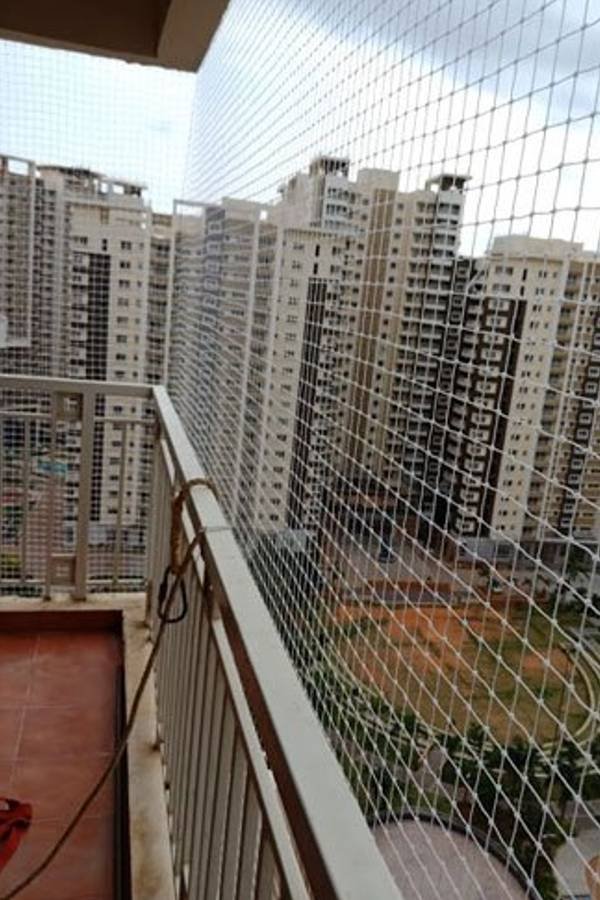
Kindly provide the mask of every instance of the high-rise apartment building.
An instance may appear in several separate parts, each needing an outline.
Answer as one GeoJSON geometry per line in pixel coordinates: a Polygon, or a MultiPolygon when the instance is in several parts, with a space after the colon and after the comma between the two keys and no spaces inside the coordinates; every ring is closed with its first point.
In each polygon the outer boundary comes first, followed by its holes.
{"type": "Polygon", "coordinates": [[[222,204],[206,206],[205,264],[203,278],[202,316],[197,353],[208,407],[219,413],[209,418],[203,428],[203,438],[220,461],[219,482],[224,504],[230,509],[234,521],[238,519],[241,488],[245,479],[242,470],[242,450],[244,438],[244,415],[248,385],[254,306],[254,290],[263,209],[260,204],[226,198],[222,204]]]}
{"type": "Polygon", "coordinates": [[[40,375],[58,374],[59,363],[64,345],[61,333],[61,304],[56,298],[61,295],[64,275],[65,239],[63,224],[62,198],[39,178],[35,162],[0,155],[0,360],[3,370],[40,375]]]}
{"type": "Polygon", "coordinates": [[[33,278],[35,235],[35,205],[36,199],[34,166],[30,162],[0,156],[0,349],[30,344],[32,337],[31,316],[33,293],[33,278]]]}
{"type": "MultiPolygon", "coordinates": [[[[3,157],[0,161],[0,247],[2,291],[0,366],[4,372],[127,382],[164,381],[169,294],[170,217],[153,217],[140,185],[81,169],[38,164],[3,157]]],[[[98,423],[94,434],[94,473],[92,484],[90,540],[100,544],[114,528],[133,529],[140,516],[138,485],[146,457],[143,429],[124,421],[142,419],[143,403],[114,397],[102,401],[105,408],[96,412],[105,420],[98,423]],[[123,497],[116,486],[123,476],[126,482],[123,497]]],[[[64,512],[66,542],[73,538],[78,474],[73,469],[68,476],[72,483],[64,512]]],[[[63,451],[68,454],[68,441],[79,441],[73,425],[63,451]]]]}
{"type": "Polygon", "coordinates": [[[510,559],[519,548],[549,551],[573,537],[584,543],[597,544],[600,524],[594,511],[600,496],[599,472],[593,458],[600,439],[595,405],[599,387],[600,341],[597,302],[600,291],[600,273],[595,255],[583,251],[581,243],[511,236],[496,239],[483,260],[467,262],[460,332],[459,362],[455,368],[446,444],[445,494],[453,497],[450,530],[458,538],[464,551],[510,559]]]}
{"type": "Polygon", "coordinates": [[[262,348],[257,344],[252,354],[248,388],[249,402],[246,419],[247,436],[257,427],[259,440],[244,442],[244,469],[252,478],[244,479],[242,508],[251,526],[265,532],[315,528],[323,509],[320,493],[332,461],[332,416],[335,412],[334,379],[339,350],[342,295],[341,271],[346,242],[342,234],[317,227],[287,225],[285,199],[263,231],[256,289],[253,341],[264,341],[262,348]]]}
{"type": "Polygon", "coordinates": [[[298,402],[305,404],[301,420],[314,422],[319,410],[315,392],[299,401],[301,367],[305,375],[311,366],[307,354],[320,338],[325,301],[332,302],[343,245],[333,233],[331,206],[318,206],[313,183],[338,177],[321,166],[313,182],[306,175],[284,187],[282,200],[275,207],[227,198],[220,204],[178,204],[175,211],[170,382],[184,409],[196,386],[202,385],[201,405],[206,414],[189,422],[199,444],[217,460],[221,501],[240,528],[257,527],[262,531],[281,531],[289,526],[292,470],[299,490],[306,482],[301,472],[307,443],[295,432],[298,402]],[[179,366],[179,359],[194,360],[193,366],[179,366]],[[276,478],[269,476],[274,465],[276,478]],[[320,223],[327,219],[328,230],[320,223]]]}
{"type": "Polygon", "coordinates": [[[172,216],[152,212],[148,282],[145,380],[152,384],[166,383],[168,360],[168,339],[170,327],[172,225],[172,216]]]}
{"type": "Polygon", "coordinates": [[[259,204],[226,198],[222,204],[191,204],[177,200],[174,212],[172,275],[172,322],[170,332],[170,375],[172,390],[184,408],[197,401],[200,389],[202,407],[206,414],[190,421],[190,428],[199,446],[217,453],[221,499],[234,520],[239,500],[242,433],[248,374],[254,286],[263,207],[259,204]]]}
{"type": "MultiPolygon", "coordinates": [[[[173,329],[173,354],[197,327],[198,339],[194,347],[204,410],[199,437],[212,458],[220,461],[225,505],[241,528],[263,533],[289,531],[316,534],[340,502],[359,524],[381,514],[376,485],[383,485],[396,506],[402,496],[405,506],[433,504],[428,485],[440,463],[443,433],[436,429],[433,412],[447,397],[439,388],[444,371],[442,345],[455,268],[466,177],[447,174],[430,180],[422,191],[399,193],[397,173],[364,169],[351,181],[348,160],[324,156],[312,160],[307,173],[298,173],[281,188],[279,202],[268,208],[232,200],[204,208],[194,229],[202,247],[196,258],[203,288],[192,303],[172,305],[187,309],[187,323],[173,329]]],[[[190,260],[187,252],[174,254],[174,288],[186,282],[178,270],[190,260]]],[[[176,381],[185,379],[189,391],[194,375],[173,365],[176,381]]],[[[183,246],[184,238],[178,227],[176,240],[183,246]]]]}
{"type": "Polygon", "coordinates": [[[447,370],[443,349],[462,220],[466,177],[447,173],[429,180],[422,191],[398,192],[398,173],[362,169],[356,180],[354,221],[357,231],[350,258],[348,334],[340,394],[343,422],[338,467],[340,479],[334,493],[363,518],[377,519],[386,505],[389,513],[378,521],[377,530],[388,534],[394,521],[413,529],[422,514],[430,515],[434,505],[433,485],[437,483],[442,453],[443,431],[437,425],[447,402],[447,370]]]}
{"type": "Polygon", "coordinates": [[[441,346],[451,290],[463,206],[465,177],[446,175],[431,180],[423,191],[399,193],[397,173],[362,169],[354,182],[348,178],[348,161],[322,157],[311,162],[308,175],[299,173],[282,189],[280,202],[269,212],[270,235],[265,234],[265,267],[270,262],[277,306],[266,316],[273,324],[264,368],[272,374],[268,384],[261,383],[267,409],[263,430],[266,455],[261,462],[263,473],[252,490],[264,501],[246,504],[257,511],[257,527],[275,531],[283,526],[317,532],[331,513],[361,528],[379,518],[379,528],[391,529],[391,516],[384,518],[379,488],[396,507],[402,496],[407,510],[414,503],[432,501],[424,490],[433,476],[432,459],[438,465],[442,438],[432,423],[442,373],[441,346]],[[418,482],[420,498],[413,496],[418,482]]]}
{"type": "MultiPolygon", "coordinates": [[[[47,191],[53,190],[60,201],[62,215],[57,225],[64,233],[63,282],[56,301],[61,320],[62,359],[57,360],[57,369],[72,377],[135,382],[145,379],[151,215],[139,185],[112,180],[93,172],[52,167],[39,167],[39,176],[47,191]]],[[[123,508],[120,512],[122,525],[125,529],[134,525],[140,514],[134,489],[141,476],[141,431],[117,423],[119,418],[141,418],[142,402],[129,400],[126,406],[120,398],[106,398],[102,412],[108,422],[97,425],[94,437],[94,476],[92,486],[92,539],[101,543],[115,526],[119,512],[119,493],[116,486],[119,479],[122,444],[126,442],[125,472],[126,488],[123,508]]]]}
{"type": "MultiPolygon", "coordinates": [[[[195,395],[199,362],[198,358],[203,329],[202,311],[204,260],[204,241],[205,229],[204,206],[175,200],[173,207],[172,222],[172,235],[169,272],[169,315],[167,375],[172,392],[183,408],[190,408],[190,401],[195,395]]],[[[198,424],[192,419],[190,429],[198,424]]],[[[200,437],[194,427],[196,441],[200,437]]]]}
{"type": "Polygon", "coordinates": [[[241,533],[305,535],[319,547],[319,532],[341,521],[345,530],[376,532],[385,545],[396,526],[447,552],[511,558],[517,546],[561,545],[568,534],[595,543],[598,527],[594,513],[600,479],[585,451],[598,442],[594,414],[596,322],[593,302],[596,279],[595,260],[577,244],[513,236],[497,239],[482,260],[458,256],[467,177],[444,172],[419,191],[399,192],[397,172],[362,169],[352,181],[347,160],[323,155],[281,187],[279,200],[270,207],[229,199],[180,213],[175,231],[173,265],[173,367],[184,395],[197,399],[200,384],[205,415],[189,423],[219,471],[223,501],[241,533]],[[175,365],[180,341],[195,364],[184,369],[175,365]]]}

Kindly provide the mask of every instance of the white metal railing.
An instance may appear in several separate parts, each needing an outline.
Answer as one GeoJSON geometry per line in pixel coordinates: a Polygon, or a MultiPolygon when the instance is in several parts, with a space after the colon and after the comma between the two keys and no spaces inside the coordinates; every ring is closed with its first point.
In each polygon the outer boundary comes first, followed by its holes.
{"type": "MultiPolygon", "coordinates": [[[[184,504],[184,540],[203,535],[184,579],[189,608],[185,619],[168,627],[158,658],[156,675],[159,740],[162,750],[171,829],[174,876],[178,900],[336,898],[351,900],[398,898],[398,892],[287,655],[215,495],[207,485],[192,488],[184,504]]],[[[103,586],[124,591],[132,586],[147,587],[149,625],[156,629],[158,588],[170,560],[172,501],[183,484],[205,475],[164,387],[1,376],[0,381],[0,485],[2,529],[0,587],[1,593],[40,593],[49,598],[68,587],[78,599],[103,586]],[[17,513],[6,514],[6,492],[14,488],[17,513]],[[136,490],[141,496],[134,515],[126,500],[136,490]],[[137,467],[128,461],[136,451],[145,462],[137,467]],[[10,552],[18,563],[10,572],[5,559],[10,552]],[[110,504],[111,491],[117,493],[115,507],[110,504]]]]}
{"type": "MultiPolygon", "coordinates": [[[[203,535],[193,564],[184,578],[190,607],[186,620],[169,627],[157,672],[158,707],[172,827],[174,865],[180,898],[302,898],[395,898],[399,895],[288,658],[212,489],[199,486],[192,488],[185,505],[187,541],[200,529],[203,535]]],[[[181,486],[205,475],[164,388],[154,389],[161,438],[156,444],[152,507],[162,513],[153,516],[149,601],[151,619],[156,627],[157,587],[168,564],[171,500],[181,486]]]]}
{"type": "Polygon", "coordinates": [[[75,599],[83,599],[91,590],[137,590],[145,585],[146,555],[146,490],[150,471],[153,416],[147,409],[152,390],[144,385],[0,375],[0,592],[16,594],[43,594],[47,599],[59,591],[71,591],[75,599]]]}

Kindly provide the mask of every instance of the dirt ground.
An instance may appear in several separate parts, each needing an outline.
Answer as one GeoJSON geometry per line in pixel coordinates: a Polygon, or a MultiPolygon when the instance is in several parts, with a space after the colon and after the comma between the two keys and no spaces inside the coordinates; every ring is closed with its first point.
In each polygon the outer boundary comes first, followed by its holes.
{"type": "Polygon", "coordinates": [[[418,606],[387,608],[380,606],[340,606],[336,612],[336,622],[341,626],[338,647],[346,663],[357,678],[370,688],[381,692],[398,708],[411,708],[430,724],[445,729],[451,722],[453,727],[466,728],[473,721],[473,711],[497,733],[507,738],[517,734],[531,734],[532,728],[541,740],[551,739],[555,732],[554,720],[565,704],[573,730],[585,719],[590,701],[581,675],[565,651],[556,645],[556,638],[541,614],[530,616],[522,610],[507,614],[475,604],[460,607],[418,606]]]}

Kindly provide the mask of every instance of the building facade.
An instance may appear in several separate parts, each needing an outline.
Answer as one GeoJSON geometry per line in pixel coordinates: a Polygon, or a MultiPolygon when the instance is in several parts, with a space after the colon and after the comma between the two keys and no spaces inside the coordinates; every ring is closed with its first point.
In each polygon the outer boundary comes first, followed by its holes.
{"type": "MultiPolygon", "coordinates": [[[[0,246],[2,289],[0,367],[4,372],[108,381],[140,382],[164,380],[164,358],[167,346],[166,325],[169,300],[168,266],[170,241],[170,217],[153,217],[141,185],[110,178],[89,170],[38,164],[3,157],[0,161],[0,246]]],[[[119,526],[125,543],[133,539],[143,511],[139,506],[143,493],[136,489],[148,466],[148,442],[143,425],[143,403],[106,397],[96,412],[100,419],[95,428],[90,541],[101,546],[119,526]]],[[[76,504],[78,473],[71,464],[67,472],[61,531],[67,546],[74,540],[77,511],[76,504]]],[[[80,441],[76,425],[64,426],[64,446],[58,449],[68,463],[69,447],[80,441]]],[[[46,451],[41,445],[38,454],[42,460],[46,451]]]]}
{"type": "MultiPolygon", "coordinates": [[[[388,532],[401,504],[406,517],[412,509],[434,506],[429,484],[439,471],[444,433],[435,427],[436,411],[448,398],[439,394],[443,368],[441,351],[456,262],[466,177],[445,174],[429,181],[422,191],[399,193],[397,173],[364,169],[351,181],[348,160],[321,156],[281,187],[279,201],[267,208],[231,200],[204,207],[197,265],[203,288],[186,302],[179,297],[173,303],[184,318],[194,308],[185,326],[173,329],[173,350],[197,328],[199,337],[187,359],[193,359],[202,393],[204,454],[220,472],[224,499],[233,521],[248,533],[303,533],[318,543],[318,531],[345,511],[360,529],[378,517],[388,532]],[[395,509],[381,510],[382,495],[391,498],[395,509]]],[[[173,385],[186,378],[186,392],[191,389],[192,370],[175,364],[172,368],[173,385]]],[[[174,261],[174,285],[183,283],[177,256],[174,261]]],[[[180,263],[185,268],[188,257],[184,251],[180,263]]]]}
{"type": "Polygon", "coordinates": [[[449,528],[467,553],[510,559],[519,551],[559,552],[570,538],[596,546],[600,527],[596,511],[599,495],[597,451],[600,444],[596,409],[600,339],[598,332],[600,285],[597,257],[575,243],[516,236],[496,238],[486,258],[470,263],[470,280],[463,307],[458,364],[455,371],[445,455],[447,459],[446,494],[454,498],[449,528]]]}
{"type": "MultiPolygon", "coordinates": [[[[467,177],[445,172],[413,192],[400,192],[397,172],[362,168],[352,180],[348,159],[320,155],[283,185],[273,206],[227,198],[220,203],[177,202],[172,216],[153,214],[139,186],[85,170],[0,159],[0,366],[8,372],[117,381],[169,382],[201,453],[211,462],[225,508],[241,534],[297,536],[320,551],[323,531],[331,538],[339,522],[345,532],[374,535],[384,546],[398,527],[444,553],[512,558],[517,549],[562,547],[569,537],[596,545],[600,526],[596,512],[600,481],[594,450],[598,445],[599,272],[596,257],[572,242],[512,236],[497,238],[483,259],[461,257],[459,250],[467,177]]],[[[140,517],[133,488],[149,465],[149,439],[134,423],[143,419],[143,404],[108,397],[96,432],[91,537],[100,545],[119,521],[133,536],[140,517]],[[127,484],[124,495],[114,486],[124,476],[127,484]]],[[[73,536],[77,510],[67,503],[65,517],[73,536]]]]}

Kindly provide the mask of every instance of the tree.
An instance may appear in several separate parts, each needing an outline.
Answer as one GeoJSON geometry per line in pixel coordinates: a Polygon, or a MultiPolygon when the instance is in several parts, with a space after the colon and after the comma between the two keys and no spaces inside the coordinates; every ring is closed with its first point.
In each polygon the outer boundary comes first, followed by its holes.
{"type": "Polygon", "coordinates": [[[483,756],[483,767],[478,785],[478,799],[482,806],[488,813],[492,814],[495,810],[500,797],[500,781],[505,757],[503,751],[495,742],[493,745],[485,750],[483,756]]]}
{"type": "Polygon", "coordinates": [[[561,819],[565,817],[567,803],[578,793],[581,785],[584,764],[584,760],[579,747],[574,741],[568,739],[560,742],[553,764],[558,776],[555,781],[555,789],[558,797],[559,815],[561,819]]]}
{"type": "Polygon", "coordinates": [[[414,771],[420,767],[421,761],[419,745],[427,736],[427,732],[420,719],[409,709],[401,715],[401,728],[400,730],[403,740],[401,740],[402,757],[409,768],[414,771]]]}
{"type": "MultiPolygon", "coordinates": [[[[521,867],[533,880],[538,896],[546,900],[555,900],[557,893],[556,881],[548,862],[564,838],[561,821],[549,810],[544,798],[547,794],[550,770],[546,758],[536,744],[517,737],[505,748],[488,739],[486,731],[478,725],[472,725],[464,738],[457,734],[440,736],[439,744],[446,756],[441,775],[446,784],[463,786],[462,803],[471,802],[469,817],[473,824],[499,843],[512,848],[521,867]]],[[[596,749],[600,757],[600,737],[596,749]]]]}
{"type": "Polygon", "coordinates": [[[591,559],[589,554],[581,547],[576,545],[572,545],[568,554],[565,572],[570,582],[576,581],[579,575],[589,573],[591,569],[591,559]]]}
{"type": "Polygon", "coordinates": [[[583,769],[583,781],[581,789],[583,797],[587,800],[595,800],[600,799],[600,733],[597,733],[591,741],[588,749],[592,759],[592,765],[583,769]]]}
{"type": "Polygon", "coordinates": [[[446,784],[450,786],[455,786],[459,779],[460,769],[460,756],[463,746],[463,740],[459,735],[445,733],[438,739],[438,743],[444,755],[444,760],[441,771],[441,780],[446,784]]]}
{"type": "Polygon", "coordinates": [[[538,894],[546,900],[554,900],[557,896],[556,880],[548,864],[547,857],[551,859],[557,848],[564,839],[560,823],[550,812],[544,798],[547,792],[549,769],[546,759],[536,744],[517,736],[505,749],[499,777],[502,791],[494,817],[494,825],[503,842],[514,848],[518,861],[525,871],[533,878],[538,894]]]}

